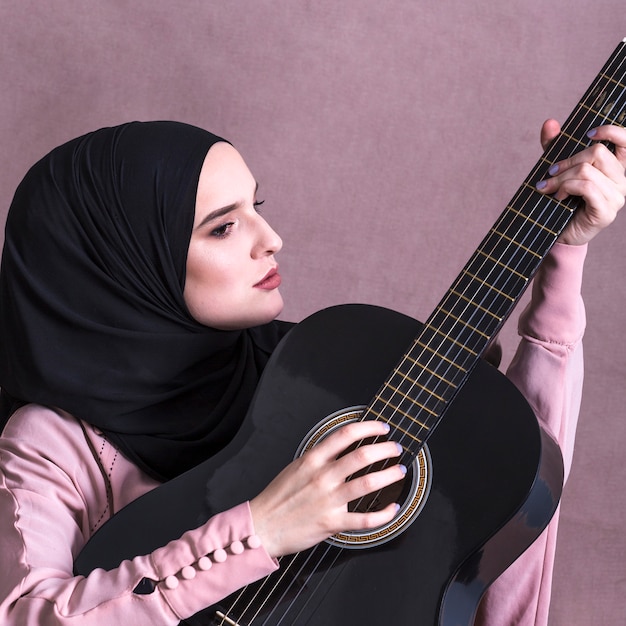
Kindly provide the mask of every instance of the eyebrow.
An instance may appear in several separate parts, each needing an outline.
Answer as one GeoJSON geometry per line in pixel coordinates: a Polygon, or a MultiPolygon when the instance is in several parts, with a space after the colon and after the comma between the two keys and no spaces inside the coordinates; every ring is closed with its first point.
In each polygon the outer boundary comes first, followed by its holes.
{"type": "MultiPolygon", "coordinates": [[[[218,218],[222,217],[233,211],[242,207],[244,202],[239,201],[234,203],[233,203],[212,211],[205,216],[195,229],[199,229],[202,227],[218,218]]],[[[255,188],[255,195],[259,188],[259,184],[257,181],[255,188]]]]}

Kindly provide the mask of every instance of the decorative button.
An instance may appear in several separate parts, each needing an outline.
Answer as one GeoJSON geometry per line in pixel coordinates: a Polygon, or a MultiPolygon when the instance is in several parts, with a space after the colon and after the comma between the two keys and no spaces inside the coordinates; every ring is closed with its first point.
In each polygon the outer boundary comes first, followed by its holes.
{"type": "Polygon", "coordinates": [[[213,552],[213,560],[218,563],[221,563],[227,560],[227,554],[225,550],[221,548],[219,548],[213,552]]]}
{"type": "Polygon", "coordinates": [[[234,541],[230,546],[230,550],[233,554],[237,555],[243,553],[245,548],[244,547],[243,543],[240,541],[234,541]]]}
{"type": "Polygon", "coordinates": [[[182,578],[186,580],[190,580],[195,578],[196,576],[196,570],[191,566],[186,566],[182,568],[181,573],[182,578]]]}
{"type": "Polygon", "coordinates": [[[248,547],[252,549],[256,549],[260,547],[261,545],[261,539],[256,535],[251,535],[246,541],[248,547]]]}
{"type": "Polygon", "coordinates": [[[198,560],[197,564],[199,569],[203,571],[207,571],[207,570],[211,569],[212,565],[211,561],[207,556],[203,556],[198,560]]]}
{"type": "Polygon", "coordinates": [[[167,588],[171,590],[176,589],[179,585],[179,581],[177,577],[173,575],[171,575],[166,577],[164,583],[167,588]]]}

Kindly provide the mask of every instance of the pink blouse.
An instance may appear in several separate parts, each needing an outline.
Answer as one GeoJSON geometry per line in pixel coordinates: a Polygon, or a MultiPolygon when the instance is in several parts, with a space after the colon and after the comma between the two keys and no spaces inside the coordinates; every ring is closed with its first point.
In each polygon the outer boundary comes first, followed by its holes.
{"type": "MultiPolygon", "coordinates": [[[[0,439],[0,623],[6,626],[132,624],[136,626],[176,625],[182,620],[278,568],[278,564],[257,542],[248,503],[243,503],[210,519],[207,523],[149,554],[126,561],[112,571],[96,570],[86,577],[73,576],[73,560],[90,536],[116,511],[158,485],[131,463],[94,429],[65,413],[30,404],[13,414],[0,439]],[[144,577],[157,581],[155,592],[143,595],[132,592],[144,577]]],[[[532,302],[520,318],[522,340],[508,374],[526,396],[537,415],[561,443],[568,473],[571,463],[582,382],[582,338],[585,320],[580,290],[585,248],[556,245],[534,281],[532,302]]],[[[498,626],[547,624],[558,513],[546,531],[520,559],[491,586],[480,608],[479,624],[498,626]]]]}

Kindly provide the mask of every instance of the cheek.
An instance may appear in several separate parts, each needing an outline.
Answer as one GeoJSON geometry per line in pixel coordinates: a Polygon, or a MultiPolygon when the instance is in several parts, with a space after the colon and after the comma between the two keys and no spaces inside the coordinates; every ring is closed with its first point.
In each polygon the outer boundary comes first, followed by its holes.
{"type": "Polygon", "coordinates": [[[184,292],[184,298],[190,313],[198,321],[204,324],[211,325],[221,320],[228,312],[237,291],[239,270],[234,265],[231,258],[205,252],[199,253],[190,249],[189,255],[187,260],[186,277],[184,292]]]}

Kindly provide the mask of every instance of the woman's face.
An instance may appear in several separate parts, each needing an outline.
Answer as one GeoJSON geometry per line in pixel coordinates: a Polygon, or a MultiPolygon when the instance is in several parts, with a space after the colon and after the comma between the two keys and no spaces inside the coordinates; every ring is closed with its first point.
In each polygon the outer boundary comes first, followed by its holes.
{"type": "Polygon", "coordinates": [[[257,183],[240,155],[230,144],[219,142],[211,147],[207,154],[200,175],[196,200],[194,224],[187,257],[184,297],[188,308],[193,317],[202,324],[219,329],[241,329],[269,322],[281,312],[284,302],[279,292],[280,276],[274,255],[282,248],[282,240],[259,214],[256,195],[257,183]]]}

